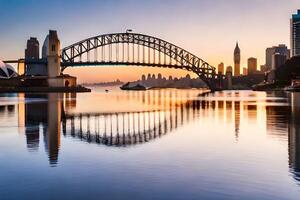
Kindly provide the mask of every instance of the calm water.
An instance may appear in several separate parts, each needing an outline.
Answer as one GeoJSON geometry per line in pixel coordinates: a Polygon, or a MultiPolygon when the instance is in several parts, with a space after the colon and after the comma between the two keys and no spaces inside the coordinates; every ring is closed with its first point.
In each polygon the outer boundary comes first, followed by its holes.
{"type": "Polygon", "coordinates": [[[222,92],[198,97],[202,90],[163,90],[140,92],[124,92],[112,88],[109,93],[105,93],[103,88],[95,88],[91,94],[64,95],[54,94],[12,94],[0,96],[0,199],[52,199],[204,199],[300,199],[300,93],[290,94],[243,91],[239,92],[222,92]]]}

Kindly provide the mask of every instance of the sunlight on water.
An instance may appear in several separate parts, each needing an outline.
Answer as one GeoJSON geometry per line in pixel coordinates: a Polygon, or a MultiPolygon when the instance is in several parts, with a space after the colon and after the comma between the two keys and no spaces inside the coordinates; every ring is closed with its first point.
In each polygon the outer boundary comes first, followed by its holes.
{"type": "Polygon", "coordinates": [[[131,91],[125,92],[115,88],[104,88],[98,87],[89,94],[15,94],[0,96],[0,160],[0,194],[4,199],[21,198],[25,196],[31,199],[38,199],[42,195],[44,199],[57,199],[63,196],[67,199],[81,199],[97,196],[104,196],[108,199],[244,199],[298,199],[300,192],[300,141],[298,136],[300,128],[300,94],[272,93],[245,91],[229,91],[201,95],[205,90],[171,90],[131,91]]]}

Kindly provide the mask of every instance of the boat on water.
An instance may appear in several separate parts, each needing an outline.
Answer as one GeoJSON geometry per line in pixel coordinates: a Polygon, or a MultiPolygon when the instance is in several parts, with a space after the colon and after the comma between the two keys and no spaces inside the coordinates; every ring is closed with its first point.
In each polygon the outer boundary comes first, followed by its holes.
{"type": "Polygon", "coordinates": [[[140,91],[146,90],[146,87],[140,84],[135,85],[131,86],[129,82],[125,84],[120,87],[121,90],[142,90],[140,91]]]}

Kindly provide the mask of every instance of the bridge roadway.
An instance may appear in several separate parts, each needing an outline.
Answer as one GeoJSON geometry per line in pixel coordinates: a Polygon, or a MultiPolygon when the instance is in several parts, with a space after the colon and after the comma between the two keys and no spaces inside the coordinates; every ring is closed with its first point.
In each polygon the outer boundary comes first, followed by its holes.
{"type": "MultiPolygon", "coordinates": [[[[72,64],[72,67],[76,67],[93,66],[133,66],[152,67],[158,67],[167,68],[182,69],[182,66],[178,64],[171,64],[155,63],[151,63],[133,62],[128,62],[110,61],[100,61],[86,62],[80,61],[82,62],[76,62],[72,64]]],[[[61,63],[62,68],[67,67],[71,64],[67,63],[61,63]]],[[[191,71],[190,69],[189,71],[191,71]]]]}

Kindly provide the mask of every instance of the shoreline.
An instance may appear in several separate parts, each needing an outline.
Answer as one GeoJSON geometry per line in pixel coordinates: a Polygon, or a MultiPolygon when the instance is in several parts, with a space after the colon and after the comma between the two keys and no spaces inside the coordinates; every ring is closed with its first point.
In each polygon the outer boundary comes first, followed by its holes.
{"type": "Polygon", "coordinates": [[[153,90],[168,89],[179,89],[186,90],[195,89],[204,90],[208,90],[210,89],[203,87],[205,88],[201,88],[187,87],[149,87],[151,88],[147,88],[147,90],[153,90]]]}
{"type": "Polygon", "coordinates": [[[91,92],[91,89],[84,87],[80,86],[78,87],[0,87],[0,93],[86,93],[91,92]]]}

